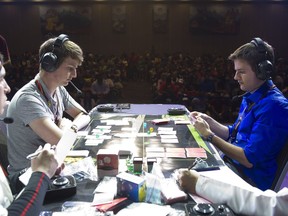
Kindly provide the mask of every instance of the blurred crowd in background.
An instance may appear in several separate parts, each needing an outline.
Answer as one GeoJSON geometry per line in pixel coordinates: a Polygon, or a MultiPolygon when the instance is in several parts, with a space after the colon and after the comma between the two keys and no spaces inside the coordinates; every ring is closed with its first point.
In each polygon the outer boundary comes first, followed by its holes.
{"type": "MultiPolygon", "coordinates": [[[[80,95],[70,84],[67,87],[70,93],[89,111],[98,104],[109,103],[117,103],[120,97],[123,101],[122,89],[131,82],[150,82],[152,91],[151,103],[158,103],[162,104],[167,103],[184,104],[190,111],[195,110],[207,113],[216,119],[221,122],[233,122],[238,114],[238,109],[240,101],[235,96],[242,94],[238,83],[233,79],[234,75],[234,65],[224,57],[210,54],[194,57],[190,54],[180,53],[166,54],[160,55],[153,53],[146,53],[144,56],[133,52],[120,55],[100,55],[91,53],[85,54],[82,66],[78,68],[77,78],[72,81],[82,92],[80,95]]],[[[11,64],[6,66],[7,74],[6,79],[11,88],[11,92],[8,96],[10,100],[17,90],[32,79],[38,73],[39,67],[38,54],[29,52],[16,56],[11,55],[11,64]]],[[[288,97],[288,60],[278,57],[275,63],[275,72],[273,77],[273,81],[284,94],[288,97]]],[[[135,91],[144,91],[141,89],[135,89],[135,91]]]]}

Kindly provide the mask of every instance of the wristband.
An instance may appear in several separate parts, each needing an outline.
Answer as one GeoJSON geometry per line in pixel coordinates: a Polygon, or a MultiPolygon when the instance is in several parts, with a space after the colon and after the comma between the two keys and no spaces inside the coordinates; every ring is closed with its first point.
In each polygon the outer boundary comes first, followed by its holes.
{"type": "Polygon", "coordinates": [[[78,127],[75,125],[72,125],[71,128],[76,134],[78,130],[78,127]]]}
{"type": "Polygon", "coordinates": [[[213,138],[215,135],[216,134],[212,132],[212,134],[211,134],[206,138],[208,142],[210,142],[211,143],[213,138]]]}

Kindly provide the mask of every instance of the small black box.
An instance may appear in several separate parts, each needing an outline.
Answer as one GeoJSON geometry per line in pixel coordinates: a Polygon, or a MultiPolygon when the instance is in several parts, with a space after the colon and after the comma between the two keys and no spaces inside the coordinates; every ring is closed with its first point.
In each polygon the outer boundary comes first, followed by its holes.
{"type": "Polygon", "coordinates": [[[193,216],[210,215],[219,216],[217,215],[233,216],[235,215],[233,211],[226,205],[225,204],[209,203],[200,203],[196,204],[188,203],[189,204],[185,204],[185,206],[186,216],[193,216]]]}
{"type": "Polygon", "coordinates": [[[58,177],[51,178],[49,187],[46,193],[44,202],[48,202],[66,198],[76,194],[76,186],[77,186],[75,178],[71,175],[66,175],[68,176],[56,176],[58,177]]]}
{"type": "Polygon", "coordinates": [[[105,104],[107,105],[98,105],[97,107],[97,111],[100,112],[113,112],[114,110],[114,106],[110,104],[105,104]]]}
{"type": "Polygon", "coordinates": [[[186,110],[182,108],[170,108],[167,110],[169,115],[182,115],[186,114],[186,110]]]}

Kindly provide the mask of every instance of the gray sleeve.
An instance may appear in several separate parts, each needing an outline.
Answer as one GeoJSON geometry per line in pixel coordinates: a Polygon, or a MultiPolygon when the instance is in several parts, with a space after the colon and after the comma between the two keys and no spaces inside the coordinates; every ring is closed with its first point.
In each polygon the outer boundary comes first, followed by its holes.
{"type": "Polygon", "coordinates": [[[16,109],[18,113],[19,118],[22,119],[22,120],[25,125],[29,125],[29,123],[35,119],[36,119],[44,117],[51,117],[51,112],[49,108],[46,103],[42,100],[41,96],[37,93],[35,93],[35,95],[28,93],[24,93],[19,96],[19,97],[16,104],[16,109]]]}

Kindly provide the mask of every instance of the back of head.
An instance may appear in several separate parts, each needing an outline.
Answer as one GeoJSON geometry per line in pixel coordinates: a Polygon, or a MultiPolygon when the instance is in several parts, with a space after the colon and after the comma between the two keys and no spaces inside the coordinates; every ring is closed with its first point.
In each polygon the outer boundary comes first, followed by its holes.
{"type": "Polygon", "coordinates": [[[1,52],[3,56],[2,63],[4,65],[10,62],[11,63],[10,55],[8,47],[6,40],[3,36],[0,35],[0,52],[1,52]]]}
{"type": "Polygon", "coordinates": [[[69,39],[67,35],[63,34],[62,34],[57,37],[51,38],[46,41],[41,45],[39,50],[40,68],[47,72],[52,72],[56,70],[62,64],[65,59],[69,57],[78,61],[80,65],[83,61],[83,52],[81,48],[75,43],[70,40],[69,39]]]}
{"type": "Polygon", "coordinates": [[[253,38],[252,41],[241,46],[232,53],[228,58],[228,59],[233,61],[237,59],[241,59],[247,61],[250,65],[252,69],[256,74],[257,78],[261,80],[265,80],[270,79],[273,74],[274,68],[273,63],[274,65],[274,52],[273,47],[266,42],[261,39],[262,38],[256,37],[258,38],[253,38]]]}

